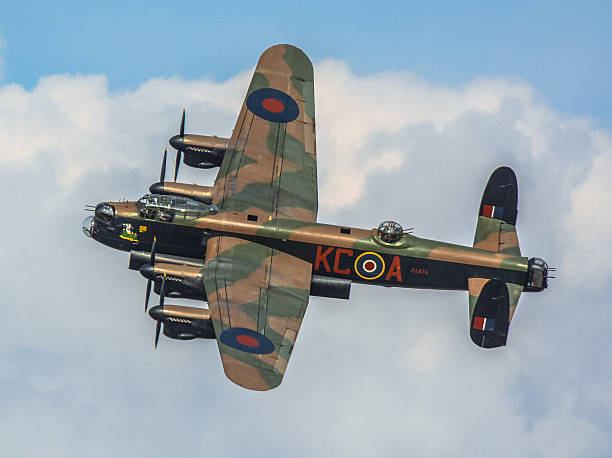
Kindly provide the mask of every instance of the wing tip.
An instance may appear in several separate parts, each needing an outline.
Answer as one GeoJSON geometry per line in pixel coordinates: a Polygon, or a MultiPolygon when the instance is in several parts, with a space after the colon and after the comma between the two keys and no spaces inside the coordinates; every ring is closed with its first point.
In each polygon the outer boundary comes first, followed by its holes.
{"type": "Polygon", "coordinates": [[[309,57],[303,50],[296,46],[291,44],[276,44],[265,50],[261,55],[259,60],[258,67],[270,65],[274,69],[276,59],[282,56],[282,58],[291,69],[293,76],[299,79],[310,81],[314,81],[314,72],[312,63],[309,57]]]}
{"type": "Polygon", "coordinates": [[[236,359],[226,354],[222,354],[222,363],[226,377],[235,384],[243,388],[254,391],[268,391],[277,387],[281,384],[284,375],[261,367],[255,366],[236,359]]]}

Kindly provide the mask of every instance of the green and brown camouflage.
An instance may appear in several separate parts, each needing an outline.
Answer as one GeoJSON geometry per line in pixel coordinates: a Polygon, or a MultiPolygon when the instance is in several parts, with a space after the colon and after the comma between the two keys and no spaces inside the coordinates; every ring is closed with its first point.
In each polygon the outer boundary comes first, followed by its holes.
{"type": "Polygon", "coordinates": [[[268,49],[260,58],[246,96],[215,183],[213,194],[213,202],[221,212],[245,212],[263,219],[275,217],[306,221],[316,221],[318,206],[314,105],[314,80],[312,64],[306,55],[299,49],[289,45],[279,45],[268,49]],[[289,122],[273,122],[258,116],[247,107],[247,101],[253,92],[269,89],[281,91],[297,104],[298,112],[297,117],[289,122]]]}
{"type": "Polygon", "coordinates": [[[316,159],[313,64],[301,50],[289,45],[277,45],[264,52],[258,63],[231,138],[222,145],[226,149],[213,187],[162,181],[151,186],[151,193],[137,202],[105,202],[97,205],[94,218],[87,222],[86,233],[102,243],[118,249],[132,252],[130,265],[154,283],[158,294],[209,301],[209,314],[162,304],[149,312],[158,322],[155,341],[163,324],[165,335],[173,338],[216,337],[226,376],[240,386],[255,390],[269,390],[282,382],[311,294],[348,298],[351,282],[399,287],[465,290],[469,292],[470,337],[477,345],[487,348],[505,345],[510,322],[522,291],[541,291],[546,287],[547,267],[541,260],[521,256],[515,227],[518,197],[516,179],[511,169],[502,166],[491,175],[481,201],[473,247],[469,247],[416,237],[394,223],[367,229],[316,223],[318,205],[316,159]]]}

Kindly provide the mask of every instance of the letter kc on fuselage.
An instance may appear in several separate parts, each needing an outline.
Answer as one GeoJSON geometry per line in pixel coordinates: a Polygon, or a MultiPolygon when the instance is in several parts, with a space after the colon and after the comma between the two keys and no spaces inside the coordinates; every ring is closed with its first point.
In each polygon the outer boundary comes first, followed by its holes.
{"type": "Polygon", "coordinates": [[[160,303],[148,312],[156,322],[155,345],[161,332],[173,339],[211,338],[217,341],[225,373],[236,384],[252,390],[268,390],[281,384],[311,295],[348,299],[352,282],[393,287],[468,290],[470,339],[483,349],[506,345],[509,325],[522,291],[541,291],[547,287],[548,267],[542,259],[522,257],[516,234],[518,187],[513,170],[503,166],[492,173],[478,209],[476,235],[472,246],[462,246],[416,237],[390,220],[371,230],[318,223],[318,211],[313,67],[304,52],[291,45],[275,45],[264,52],[260,58],[230,139],[184,134],[185,116],[184,111],[179,134],[170,139],[177,152],[173,183],[165,180],[166,156],[164,152],[160,181],[151,185],[150,192],[138,201],[102,202],[95,207],[94,215],[85,220],[83,230],[88,236],[109,247],[130,252],[130,269],[137,270],[148,279],[145,302],[147,310],[151,289],[160,296],[160,303]],[[213,187],[175,182],[181,162],[199,168],[220,167],[213,187]],[[164,304],[168,296],[209,302],[209,309],[164,304]]]}

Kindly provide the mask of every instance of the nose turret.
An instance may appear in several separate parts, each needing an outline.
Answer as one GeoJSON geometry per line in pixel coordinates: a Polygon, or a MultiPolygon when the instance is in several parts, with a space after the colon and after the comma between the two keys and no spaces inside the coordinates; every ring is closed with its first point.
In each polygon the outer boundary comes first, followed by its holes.
{"type": "Polygon", "coordinates": [[[105,202],[99,203],[96,207],[94,212],[96,219],[105,222],[110,223],[114,217],[115,211],[114,207],[105,202]]]}
{"type": "Polygon", "coordinates": [[[82,229],[84,233],[87,237],[93,237],[93,234],[95,226],[94,217],[90,216],[86,218],[85,219],[82,224],[82,229]]]}

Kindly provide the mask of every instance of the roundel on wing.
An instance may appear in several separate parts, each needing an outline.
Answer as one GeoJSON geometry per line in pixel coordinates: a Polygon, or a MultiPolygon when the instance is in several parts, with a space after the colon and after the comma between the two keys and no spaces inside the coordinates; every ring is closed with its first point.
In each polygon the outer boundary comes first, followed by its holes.
{"type": "Polygon", "coordinates": [[[373,280],[379,278],[384,273],[385,267],[385,263],[383,259],[379,254],[372,252],[365,252],[356,258],[355,263],[355,272],[362,278],[368,280],[373,280]]]}
{"type": "Polygon", "coordinates": [[[268,121],[280,123],[288,123],[296,119],[299,114],[299,108],[296,101],[290,96],[284,92],[273,88],[263,88],[254,91],[246,98],[246,104],[249,110],[259,117],[268,121]]]}
{"type": "Polygon", "coordinates": [[[265,336],[247,328],[233,327],[234,328],[229,328],[222,332],[219,338],[221,342],[231,347],[239,350],[245,352],[257,354],[266,354],[274,352],[274,344],[265,336]]]}

